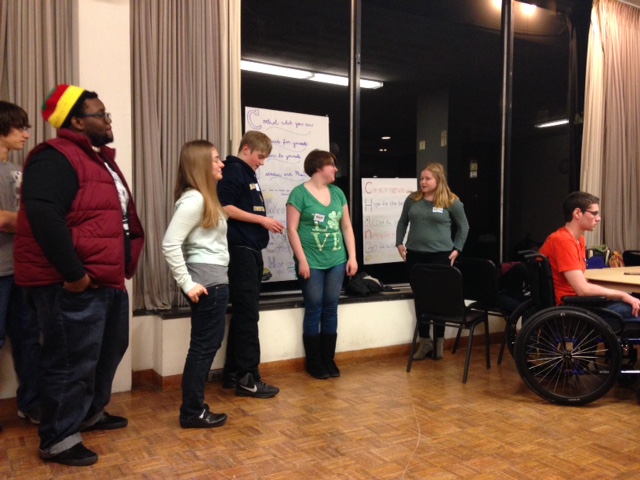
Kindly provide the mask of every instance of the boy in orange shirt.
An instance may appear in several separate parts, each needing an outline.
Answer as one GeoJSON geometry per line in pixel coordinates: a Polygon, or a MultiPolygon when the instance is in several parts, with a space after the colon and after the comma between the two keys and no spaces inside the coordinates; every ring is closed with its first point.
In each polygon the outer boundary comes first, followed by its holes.
{"type": "Polygon", "coordinates": [[[586,268],[586,246],[584,236],[584,231],[593,231],[601,219],[599,209],[599,198],[588,193],[582,192],[572,192],[563,203],[563,214],[566,222],[565,226],[550,235],[539,252],[549,259],[552,271],[557,304],[562,304],[562,297],[569,296],[605,296],[609,301],[603,307],[619,314],[626,320],[640,320],[638,316],[640,312],[640,300],[625,292],[607,288],[589,283],[584,275],[586,268]]]}

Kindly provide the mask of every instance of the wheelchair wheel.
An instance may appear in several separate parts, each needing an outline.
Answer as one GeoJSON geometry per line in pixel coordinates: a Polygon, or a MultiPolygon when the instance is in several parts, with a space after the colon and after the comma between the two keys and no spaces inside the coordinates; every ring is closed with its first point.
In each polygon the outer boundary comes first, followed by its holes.
{"type": "Polygon", "coordinates": [[[542,311],[529,318],[517,337],[515,345],[515,357],[517,369],[526,385],[538,395],[548,401],[563,405],[585,405],[598,399],[607,393],[613,386],[620,371],[621,359],[621,352],[618,340],[612,329],[601,319],[590,312],[582,309],[569,307],[553,307],[542,311]]]}

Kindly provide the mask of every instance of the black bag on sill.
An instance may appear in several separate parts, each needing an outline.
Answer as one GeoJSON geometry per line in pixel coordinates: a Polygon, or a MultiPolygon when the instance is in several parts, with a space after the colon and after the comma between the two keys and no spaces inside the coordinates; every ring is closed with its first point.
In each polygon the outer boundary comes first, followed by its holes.
{"type": "Polygon", "coordinates": [[[379,293],[385,290],[382,282],[365,272],[359,272],[349,279],[345,290],[348,295],[357,296],[366,296],[372,294],[379,293]]]}

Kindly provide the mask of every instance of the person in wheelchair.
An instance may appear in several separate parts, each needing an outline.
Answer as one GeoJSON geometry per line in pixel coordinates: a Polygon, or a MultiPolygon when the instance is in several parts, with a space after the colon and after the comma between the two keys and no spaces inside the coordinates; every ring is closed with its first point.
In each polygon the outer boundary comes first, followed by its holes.
{"type": "Polygon", "coordinates": [[[596,285],[588,282],[584,275],[586,268],[586,245],[584,235],[584,231],[593,231],[601,220],[599,208],[599,198],[588,193],[578,191],[570,194],[563,203],[563,213],[566,224],[548,237],[539,252],[548,258],[551,267],[557,305],[562,304],[562,298],[566,296],[602,296],[608,300],[600,307],[617,313],[625,320],[640,320],[638,316],[640,312],[640,300],[632,295],[625,292],[596,285]]]}

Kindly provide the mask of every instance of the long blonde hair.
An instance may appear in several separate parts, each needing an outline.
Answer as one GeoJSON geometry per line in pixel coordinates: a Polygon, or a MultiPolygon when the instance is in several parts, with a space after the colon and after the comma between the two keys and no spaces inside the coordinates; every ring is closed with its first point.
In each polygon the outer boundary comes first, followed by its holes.
{"type": "Polygon", "coordinates": [[[222,216],[226,217],[217,195],[217,183],[212,174],[212,149],[216,148],[213,144],[205,140],[196,140],[185,143],[181,149],[178,173],[174,190],[174,201],[178,200],[185,191],[191,188],[200,192],[204,200],[204,206],[202,228],[217,227],[219,221],[222,216]]]}
{"type": "MultiPolygon", "coordinates": [[[[429,164],[421,171],[421,175],[426,170],[430,171],[436,179],[437,185],[433,200],[434,207],[439,208],[450,208],[458,197],[450,189],[447,182],[446,174],[444,168],[440,163],[435,162],[429,164]]],[[[418,191],[412,193],[410,197],[415,203],[423,199],[424,195],[421,189],[416,190],[418,191]]]]}

